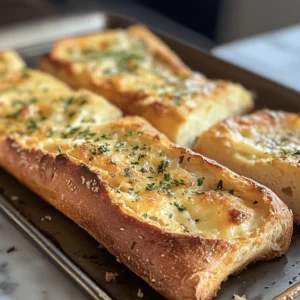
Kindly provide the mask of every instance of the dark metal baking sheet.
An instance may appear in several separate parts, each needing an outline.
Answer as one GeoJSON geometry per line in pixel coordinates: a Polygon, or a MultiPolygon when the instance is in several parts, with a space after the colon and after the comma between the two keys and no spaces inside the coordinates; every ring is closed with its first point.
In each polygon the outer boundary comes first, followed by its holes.
{"type": "MultiPolygon", "coordinates": [[[[11,176],[4,171],[0,169],[0,184],[1,188],[0,207],[12,221],[34,241],[45,253],[57,263],[89,293],[92,298],[107,300],[125,300],[138,299],[137,293],[140,288],[144,294],[143,300],[164,299],[139,278],[120,263],[104,249],[99,248],[99,244],[83,230],[19,183],[11,176]],[[119,274],[115,282],[105,283],[105,272],[115,272],[119,274]],[[51,216],[51,221],[47,220],[46,216],[51,216]]],[[[300,94],[292,90],[225,62],[210,55],[183,41],[158,31],[157,33],[167,43],[194,69],[199,71],[212,78],[222,78],[240,82],[256,94],[256,107],[277,108],[292,111],[300,111],[300,94]]],[[[265,262],[259,262],[249,266],[247,270],[238,275],[230,276],[227,282],[223,284],[217,298],[219,300],[229,299],[235,294],[242,295],[246,294],[248,300],[270,300],[300,280],[300,228],[296,226],[291,247],[286,255],[276,260],[265,262]]],[[[36,42],[17,48],[31,67],[35,67],[38,56],[49,50],[54,39],[66,34],[62,29],[56,36],[50,36],[46,39],[47,34],[37,30],[42,27],[36,24],[36,31],[28,30],[28,40],[30,40],[29,32],[43,35],[42,42],[36,42]]],[[[87,27],[80,31],[73,25],[74,31],[69,31],[68,35],[130,25],[137,21],[121,16],[101,13],[97,14],[92,13],[89,18],[101,18],[101,22],[91,22],[91,29],[87,27]]],[[[48,28],[44,23],[44,31],[48,28]]],[[[22,28],[25,35],[26,28],[22,28]]],[[[56,22],[52,20],[46,22],[56,22]]]]}

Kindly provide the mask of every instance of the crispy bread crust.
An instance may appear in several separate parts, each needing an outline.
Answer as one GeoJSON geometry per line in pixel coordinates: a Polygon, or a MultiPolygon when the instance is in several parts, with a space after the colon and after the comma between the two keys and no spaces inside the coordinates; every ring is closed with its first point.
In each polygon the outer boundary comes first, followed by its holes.
{"type": "Polygon", "coordinates": [[[231,274],[242,270],[249,263],[263,258],[270,259],[278,256],[286,252],[290,243],[292,231],[291,214],[284,204],[268,189],[248,179],[236,175],[218,164],[188,150],[180,148],[164,140],[173,151],[181,151],[193,157],[197,163],[205,165],[212,173],[233,185],[245,187],[245,193],[255,193],[269,205],[270,213],[265,225],[257,231],[252,238],[232,240],[206,239],[194,234],[183,234],[168,232],[125,213],[109,194],[108,186],[98,172],[64,154],[53,155],[38,149],[25,149],[15,140],[8,138],[0,143],[0,164],[9,172],[31,189],[86,230],[133,271],[168,299],[183,300],[198,299],[212,299],[220,288],[220,284],[231,274]],[[87,188],[82,182],[82,176],[90,181],[95,180],[99,189],[93,190],[87,188]],[[131,248],[134,241],[136,243],[134,249],[131,248]],[[54,171],[56,175],[52,178],[54,171]]]}
{"type": "Polygon", "coordinates": [[[196,152],[201,153],[215,160],[228,167],[239,174],[249,177],[269,187],[293,210],[294,222],[300,224],[300,208],[297,186],[292,181],[296,178],[300,178],[300,174],[298,154],[294,155],[296,148],[290,153],[287,149],[293,146],[289,146],[289,134],[293,135],[293,139],[297,139],[297,135],[296,131],[300,126],[300,119],[299,114],[287,113],[280,111],[271,111],[265,109],[246,116],[238,117],[233,117],[217,124],[205,132],[198,140],[192,149],[196,152]],[[246,138],[256,140],[257,145],[245,142],[246,138]],[[253,138],[250,133],[252,129],[253,133],[253,138]]]}
{"type": "Polygon", "coordinates": [[[198,99],[193,103],[181,105],[177,105],[172,102],[175,95],[168,100],[154,92],[148,91],[142,91],[136,87],[135,88],[124,86],[122,79],[117,76],[110,77],[96,76],[91,72],[87,70],[82,71],[73,61],[60,58],[56,55],[60,50],[68,47],[71,49],[75,43],[79,44],[81,42],[101,35],[108,36],[118,31],[110,31],[99,34],[89,35],[83,37],[73,38],[67,38],[57,42],[49,54],[41,57],[39,63],[39,67],[43,70],[50,73],[71,85],[74,88],[84,87],[102,95],[116,105],[126,114],[142,116],[174,142],[184,146],[190,147],[196,138],[205,130],[216,122],[233,115],[238,115],[252,110],[253,106],[252,95],[241,86],[230,82],[220,81],[213,82],[204,78],[200,79],[184,64],[176,54],[146,28],[140,25],[128,27],[127,32],[136,36],[147,42],[153,56],[163,63],[178,76],[185,79],[189,78],[196,81],[202,82],[204,90],[208,86],[215,86],[209,91],[204,92],[202,91],[198,92],[198,99]],[[210,115],[204,122],[203,116],[210,115]],[[187,126],[193,129],[187,131],[187,126]]]}
{"type": "MultiPolygon", "coordinates": [[[[209,300],[215,296],[221,284],[231,274],[242,270],[249,263],[259,259],[270,259],[281,255],[288,250],[292,233],[292,216],[285,204],[270,190],[249,179],[240,176],[220,165],[200,155],[172,143],[140,117],[128,117],[102,124],[83,122],[78,128],[70,121],[59,127],[55,117],[67,114],[70,105],[81,105],[77,110],[83,111],[90,101],[86,97],[83,102],[66,89],[73,97],[62,100],[59,113],[54,102],[50,100],[54,119],[44,119],[40,113],[32,119],[27,120],[15,106],[15,97],[4,93],[0,124],[0,165],[36,193],[86,230],[132,270],[168,299],[177,300],[209,300]],[[43,129],[46,121],[51,127],[51,134],[43,129]],[[146,165],[149,176],[145,176],[142,170],[146,165]],[[166,186],[166,190],[159,190],[155,183],[161,187],[166,186]],[[133,204],[140,208],[132,209],[133,204]],[[175,199],[179,202],[170,203],[175,199]],[[141,168],[136,168],[136,162],[141,168]]],[[[37,99],[30,104],[31,111],[40,111],[41,102],[37,99]]],[[[17,99],[23,110],[28,111],[26,99],[17,99]]],[[[91,109],[90,116],[96,116],[91,109]]],[[[39,75],[32,72],[33,78],[39,75]]]]}

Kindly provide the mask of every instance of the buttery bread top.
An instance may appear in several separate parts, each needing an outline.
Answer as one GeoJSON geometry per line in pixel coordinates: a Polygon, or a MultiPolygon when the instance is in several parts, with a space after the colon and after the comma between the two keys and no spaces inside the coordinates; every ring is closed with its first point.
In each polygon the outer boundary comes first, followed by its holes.
{"type": "Polygon", "coordinates": [[[86,90],[81,90],[74,92],[66,85],[49,75],[36,71],[28,69],[13,74],[13,78],[9,81],[0,83],[0,111],[2,126],[0,130],[1,135],[6,133],[15,131],[25,136],[28,132],[40,129],[50,137],[54,132],[56,128],[62,128],[66,129],[70,127],[75,128],[81,124],[89,125],[94,124],[101,124],[113,119],[120,118],[122,114],[118,109],[103,98],[86,90]]]}
{"type": "Polygon", "coordinates": [[[202,156],[172,143],[140,117],[128,117],[118,119],[119,111],[103,99],[85,91],[74,92],[51,77],[30,70],[14,72],[0,89],[0,165],[89,232],[113,254],[168,299],[212,299],[223,281],[232,273],[241,270],[250,262],[262,258],[273,258],[286,252],[290,242],[292,231],[292,219],[289,211],[276,195],[266,188],[225,168],[202,156]]]}
{"type": "MultiPolygon", "coordinates": [[[[137,117],[128,117],[103,125],[90,127],[86,125],[64,129],[57,127],[53,122],[51,137],[42,127],[38,121],[34,126],[23,125],[23,132],[19,133],[14,130],[10,133],[6,132],[13,139],[24,149],[29,148],[40,149],[55,155],[66,154],[70,157],[83,162],[92,170],[100,174],[110,192],[111,197],[126,213],[169,232],[197,234],[204,238],[235,239],[243,239],[256,236],[276,209],[270,206],[270,195],[261,193],[252,183],[230,172],[224,172],[223,168],[185,149],[174,146],[170,147],[170,143],[164,136],[160,135],[143,120],[137,117]]],[[[82,184],[96,193],[100,188],[96,182],[91,182],[82,176],[82,184]]],[[[72,183],[72,177],[70,177],[69,189],[76,190],[72,183]]],[[[0,121],[1,129],[4,121],[0,121]]]]}
{"type": "Polygon", "coordinates": [[[206,96],[217,90],[224,88],[225,82],[221,81],[212,81],[208,80],[202,75],[194,73],[181,61],[179,57],[166,46],[144,27],[140,25],[136,25],[128,28],[127,30],[118,29],[91,35],[62,39],[55,44],[49,55],[54,63],[66,64],[75,73],[89,73],[93,83],[99,85],[104,84],[109,78],[117,90],[127,92],[129,91],[134,92],[134,98],[141,99],[150,96],[156,96],[155,101],[166,102],[181,108],[181,110],[188,111],[195,108],[202,99],[201,96],[206,96]]]}
{"type": "MultiPolygon", "coordinates": [[[[298,164],[300,156],[300,119],[299,114],[287,113],[280,111],[273,111],[265,109],[246,116],[236,117],[221,122],[206,132],[204,137],[213,135],[222,142],[225,146],[233,148],[238,156],[248,161],[256,161],[260,160],[270,162],[271,160],[279,158],[287,162],[298,164]]],[[[200,148],[201,139],[199,139],[198,143],[200,148]]],[[[194,149],[198,148],[196,143],[194,149]]]]}
{"type": "MultiPolygon", "coordinates": [[[[129,117],[107,123],[102,120],[107,117],[112,119],[120,117],[120,112],[102,98],[85,91],[73,92],[63,84],[51,77],[39,72],[27,69],[25,77],[23,72],[16,72],[13,79],[0,88],[0,139],[13,138],[24,148],[32,148],[51,153],[55,155],[66,154],[70,157],[83,162],[91,169],[100,174],[111,194],[111,199],[120,205],[126,213],[172,232],[197,234],[205,238],[242,239],[254,236],[277,208],[276,203],[270,207],[272,195],[257,188],[254,183],[226,170],[220,166],[186,149],[174,145],[142,119],[137,117],[129,117]]],[[[82,177],[82,184],[95,191],[99,190],[98,186],[82,177]]],[[[77,189],[73,185],[70,177],[70,188],[77,189]]]]}

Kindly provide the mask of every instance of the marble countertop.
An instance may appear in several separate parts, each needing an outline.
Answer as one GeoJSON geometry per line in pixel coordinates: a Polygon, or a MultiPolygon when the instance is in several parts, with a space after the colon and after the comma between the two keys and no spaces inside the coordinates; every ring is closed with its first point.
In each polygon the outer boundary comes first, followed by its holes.
{"type": "Polygon", "coordinates": [[[81,300],[90,299],[79,286],[76,285],[66,274],[39,251],[19,230],[17,230],[0,210],[0,300],[23,300],[27,299],[34,300],[81,300]]]}
{"type": "MultiPolygon", "coordinates": [[[[90,299],[70,278],[47,258],[42,255],[37,248],[12,225],[0,211],[0,300],[22,300],[26,299],[35,300],[86,299],[90,299]]],[[[295,89],[300,90],[300,25],[286,29],[256,37],[221,46],[214,49],[213,53],[218,56],[287,85],[295,89]]]]}
{"type": "Polygon", "coordinates": [[[300,24],[294,26],[242,40],[219,46],[213,49],[213,54],[221,58],[259,74],[263,76],[278,82],[296,90],[300,91],[300,24]]]}

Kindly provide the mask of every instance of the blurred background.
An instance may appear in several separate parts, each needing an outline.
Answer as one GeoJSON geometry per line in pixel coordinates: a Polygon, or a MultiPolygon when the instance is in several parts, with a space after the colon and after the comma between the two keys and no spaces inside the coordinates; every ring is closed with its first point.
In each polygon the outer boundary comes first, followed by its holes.
{"type": "Polygon", "coordinates": [[[121,7],[125,12],[132,5],[137,5],[152,9],[165,16],[194,30],[207,37],[218,44],[225,43],[242,38],[268,31],[274,30],[300,22],[300,1],[290,0],[242,0],[143,0],[40,0],[0,0],[0,25],[6,25],[27,20],[39,18],[61,13],[66,13],[73,11],[91,10],[96,8],[120,10],[121,7]]]}
{"type": "MultiPolygon", "coordinates": [[[[216,55],[295,89],[300,91],[300,1],[294,0],[165,0],[0,0],[0,48],[7,47],[11,32],[5,29],[13,27],[15,31],[20,31],[25,22],[57,16],[67,17],[73,13],[80,13],[100,10],[113,12],[130,16],[150,26],[170,33],[216,55]]],[[[79,29],[87,24],[76,24],[72,25],[79,29]]],[[[55,28],[54,32],[63,28],[55,28]]],[[[20,33],[22,40],[26,38],[20,33]]]]}

